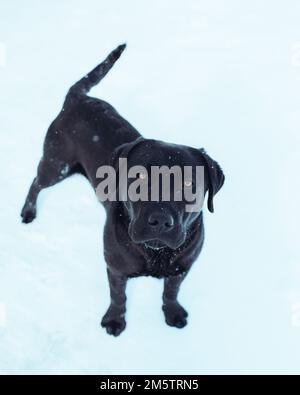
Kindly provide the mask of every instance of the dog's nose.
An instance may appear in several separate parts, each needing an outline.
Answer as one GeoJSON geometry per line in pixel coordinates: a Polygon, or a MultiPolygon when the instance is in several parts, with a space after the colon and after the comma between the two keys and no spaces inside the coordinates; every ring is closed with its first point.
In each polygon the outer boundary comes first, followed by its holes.
{"type": "Polygon", "coordinates": [[[160,233],[163,232],[170,230],[174,225],[174,219],[170,214],[164,213],[154,213],[149,215],[148,222],[149,226],[154,230],[160,233]]]}

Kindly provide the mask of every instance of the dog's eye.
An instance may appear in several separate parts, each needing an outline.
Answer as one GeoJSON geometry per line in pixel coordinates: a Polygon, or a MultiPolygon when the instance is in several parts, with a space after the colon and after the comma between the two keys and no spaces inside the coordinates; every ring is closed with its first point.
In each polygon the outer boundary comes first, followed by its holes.
{"type": "Polygon", "coordinates": [[[146,180],[147,178],[147,174],[142,172],[143,173],[139,173],[139,178],[142,180],[146,180]]]}
{"type": "Polygon", "coordinates": [[[193,186],[193,182],[190,180],[185,180],[184,182],[184,186],[188,188],[192,187],[193,186]]]}

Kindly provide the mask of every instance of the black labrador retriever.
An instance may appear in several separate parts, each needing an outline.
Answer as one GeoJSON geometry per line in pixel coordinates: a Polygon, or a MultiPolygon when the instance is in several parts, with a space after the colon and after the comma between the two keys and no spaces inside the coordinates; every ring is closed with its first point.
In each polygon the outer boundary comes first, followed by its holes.
{"type": "MultiPolygon", "coordinates": [[[[109,104],[101,100],[87,96],[88,91],[105,76],[125,49],[125,45],[121,45],[110,53],[107,59],[69,89],[61,112],[49,128],[45,139],[43,156],[39,164],[36,177],[31,186],[21,214],[24,223],[31,223],[36,216],[36,207],[38,194],[42,189],[52,186],[75,173],[80,173],[87,177],[95,190],[99,184],[97,169],[105,165],[112,165],[117,171],[119,167],[119,158],[127,158],[129,166],[141,165],[148,169],[151,165],[162,166],[204,166],[204,188],[208,195],[207,203],[209,211],[213,213],[213,197],[224,184],[224,175],[219,165],[203,150],[144,138],[109,104]]],[[[186,212],[185,202],[172,199],[168,201],[124,201],[120,200],[103,202],[107,215],[104,233],[104,251],[110,288],[111,303],[101,323],[108,333],[117,336],[125,329],[126,296],[125,291],[127,279],[137,276],[152,276],[164,279],[163,310],[167,325],[183,328],[187,323],[187,313],[177,300],[180,285],[202,249],[204,238],[203,218],[201,209],[196,212],[186,212]]]]}

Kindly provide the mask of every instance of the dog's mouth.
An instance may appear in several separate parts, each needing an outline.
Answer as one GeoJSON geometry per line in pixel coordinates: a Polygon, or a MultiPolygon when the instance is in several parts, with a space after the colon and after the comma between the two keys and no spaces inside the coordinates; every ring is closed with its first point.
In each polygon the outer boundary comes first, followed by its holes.
{"type": "Polygon", "coordinates": [[[167,245],[158,240],[151,240],[149,241],[148,241],[144,243],[146,247],[154,250],[159,250],[167,247],[167,245]]]}
{"type": "Polygon", "coordinates": [[[159,250],[170,249],[175,250],[181,246],[184,242],[186,238],[186,233],[181,231],[178,235],[175,228],[175,232],[169,232],[164,235],[159,235],[147,234],[144,229],[135,229],[135,222],[130,222],[128,229],[128,234],[133,243],[137,244],[142,245],[147,248],[153,250],[159,250]]]}

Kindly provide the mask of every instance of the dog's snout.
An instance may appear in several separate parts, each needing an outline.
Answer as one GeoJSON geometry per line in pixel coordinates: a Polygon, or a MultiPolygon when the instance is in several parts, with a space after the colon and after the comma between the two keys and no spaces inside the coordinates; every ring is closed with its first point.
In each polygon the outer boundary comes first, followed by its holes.
{"type": "Polygon", "coordinates": [[[174,219],[170,214],[162,213],[152,213],[149,217],[148,219],[148,223],[151,228],[159,233],[162,232],[168,231],[170,229],[174,226],[174,219]]]}

